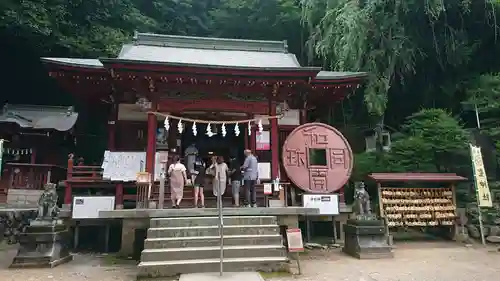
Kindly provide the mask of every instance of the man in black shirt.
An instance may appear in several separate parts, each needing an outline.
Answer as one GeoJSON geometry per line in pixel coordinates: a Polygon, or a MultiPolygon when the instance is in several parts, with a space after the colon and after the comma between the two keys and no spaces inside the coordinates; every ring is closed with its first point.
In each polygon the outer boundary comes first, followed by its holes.
{"type": "Polygon", "coordinates": [[[236,157],[231,157],[230,162],[230,176],[232,189],[232,193],[235,207],[239,207],[239,196],[242,178],[242,174],[240,169],[240,165],[241,166],[236,157]]]}

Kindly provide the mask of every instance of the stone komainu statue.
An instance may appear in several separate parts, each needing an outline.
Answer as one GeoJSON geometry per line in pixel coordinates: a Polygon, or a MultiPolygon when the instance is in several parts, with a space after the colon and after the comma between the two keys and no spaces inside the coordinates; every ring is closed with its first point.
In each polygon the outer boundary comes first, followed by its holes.
{"type": "Polygon", "coordinates": [[[369,193],[366,191],[364,182],[357,182],[356,184],[355,182],[354,199],[354,210],[357,215],[371,215],[372,213],[369,193]]]}
{"type": "Polygon", "coordinates": [[[52,220],[58,218],[59,212],[60,211],[57,205],[58,200],[58,196],[56,190],[56,184],[52,183],[48,183],[44,185],[44,189],[45,188],[38,201],[38,211],[37,220],[52,220]]]}

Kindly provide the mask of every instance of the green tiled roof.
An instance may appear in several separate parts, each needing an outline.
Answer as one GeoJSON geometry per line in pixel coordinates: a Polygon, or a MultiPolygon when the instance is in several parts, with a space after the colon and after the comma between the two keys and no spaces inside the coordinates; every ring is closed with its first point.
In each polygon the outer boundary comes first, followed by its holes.
{"type": "Polygon", "coordinates": [[[288,53],[286,42],[274,41],[260,41],[193,37],[150,34],[146,34],[140,33],[136,35],[133,43],[124,45],[117,59],[131,62],[135,61],[149,63],[154,62],[163,63],[193,65],[227,67],[279,68],[301,68],[294,54],[288,53]]]}
{"type": "MultiPolygon", "coordinates": [[[[88,68],[103,68],[102,62],[110,61],[128,63],[165,64],[164,65],[234,68],[249,68],[267,70],[278,70],[283,69],[300,71],[307,69],[300,65],[295,55],[288,52],[286,41],[269,41],[214,38],[180,36],[143,33],[136,33],[131,43],[124,44],[117,58],[97,59],[47,58],[41,58],[45,62],[88,68]]],[[[320,71],[316,77],[316,81],[335,79],[366,77],[366,73],[320,71]]],[[[308,67],[309,70],[315,70],[308,67]]]]}

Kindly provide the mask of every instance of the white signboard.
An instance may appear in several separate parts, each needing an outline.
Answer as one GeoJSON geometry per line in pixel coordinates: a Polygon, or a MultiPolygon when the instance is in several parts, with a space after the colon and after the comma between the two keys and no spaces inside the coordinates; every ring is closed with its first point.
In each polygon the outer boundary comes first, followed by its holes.
{"type": "Polygon", "coordinates": [[[271,178],[271,163],[267,162],[261,162],[263,163],[258,163],[258,176],[260,180],[270,180],[271,178]]]}
{"type": "Polygon", "coordinates": [[[338,194],[325,194],[321,195],[307,194],[303,194],[303,208],[315,208],[319,209],[319,215],[339,215],[339,198],[338,194]]]}
{"type": "Polygon", "coordinates": [[[115,209],[115,196],[74,196],[73,200],[72,209],[72,219],[92,219],[99,218],[99,211],[110,211],[115,209]]]}
{"type": "MultiPolygon", "coordinates": [[[[142,172],[145,171],[146,159],[146,152],[117,152],[105,151],[102,165],[103,173],[103,178],[106,179],[116,181],[135,181],[138,172],[142,172]]],[[[155,156],[155,173],[154,177],[156,182],[160,180],[161,166],[161,161],[164,157],[162,152],[157,152],[155,156]]]]}

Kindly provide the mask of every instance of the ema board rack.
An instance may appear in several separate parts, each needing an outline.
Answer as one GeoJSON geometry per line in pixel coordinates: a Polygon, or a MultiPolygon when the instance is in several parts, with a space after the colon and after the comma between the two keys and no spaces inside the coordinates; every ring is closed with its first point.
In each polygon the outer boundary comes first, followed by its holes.
{"type": "Polygon", "coordinates": [[[453,187],[447,188],[387,188],[381,187],[379,191],[380,205],[380,213],[387,221],[387,227],[414,227],[451,226],[455,225],[456,213],[456,205],[453,187]]]}

